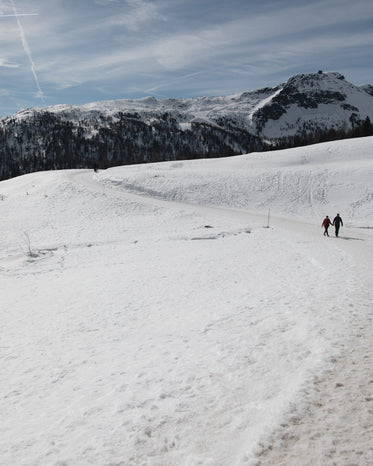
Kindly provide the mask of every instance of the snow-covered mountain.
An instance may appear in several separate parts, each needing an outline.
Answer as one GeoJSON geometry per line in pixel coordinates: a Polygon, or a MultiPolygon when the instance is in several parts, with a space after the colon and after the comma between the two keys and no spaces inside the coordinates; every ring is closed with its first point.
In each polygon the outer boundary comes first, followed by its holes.
{"type": "Polygon", "coordinates": [[[345,126],[350,127],[360,125],[367,116],[370,120],[373,116],[373,97],[369,92],[369,87],[358,87],[346,81],[343,76],[338,73],[325,73],[320,72],[315,74],[301,75],[294,76],[264,105],[254,113],[253,118],[256,128],[262,136],[271,139],[325,131],[332,129],[338,130],[345,126]]]}
{"type": "Polygon", "coordinates": [[[135,100],[128,99],[93,103],[80,106],[61,105],[38,109],[27,109],[0,121],[0,155],[2,163],[0,178],[42,169],[83,167],[97,165],[103,167],[132,163],[233,155],[264,150],[270,146],[284,140],[290,145],[294,145],[294,138],[298,138],[296,144],[309,143],[311,138],[333,131],[345,131],[373,121],[373,103],[372,86],[356,86],[348,82],[338,73],[319,73],[293,76],[285,83],[273,88],[267,88],[230,96],[158,100],[152,97],[135,100]]]}

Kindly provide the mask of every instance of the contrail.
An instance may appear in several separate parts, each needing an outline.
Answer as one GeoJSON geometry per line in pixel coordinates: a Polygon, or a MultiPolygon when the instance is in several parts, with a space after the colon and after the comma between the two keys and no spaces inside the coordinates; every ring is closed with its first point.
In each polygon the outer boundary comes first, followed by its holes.
{"type": "MultiPolygon", "coordinates": [[[[37,95],[37,97],[43,98],[44,96],[43,92],[40,86],[37,74],[35,69],[35,65],[32,56],[31,51],[24,33],[23,27],[18,17],[23,15],[19,15],[18,13],[15,5],[14,0],[11,0],[12,8],[13,6],[14,15],[10,15],[16,17],[17,22],[24,50],[29,60],[31,66],[31,70],[38,90],[37,95]]],[[[28,14],[23,14],[26,15],[28,14]]]]}

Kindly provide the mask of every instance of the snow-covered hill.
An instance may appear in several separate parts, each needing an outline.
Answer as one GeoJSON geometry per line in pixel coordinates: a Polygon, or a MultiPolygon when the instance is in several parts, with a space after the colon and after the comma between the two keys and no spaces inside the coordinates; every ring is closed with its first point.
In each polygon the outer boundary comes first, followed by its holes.
{"type": "Polygon", "coordinates": [[[278,464],[280,457],[283,464],[371,464],[373,459],[372,379],[373,199],[373,138],[362,138],[264,154],[253,154],[223,159],[174,162],[113,168],[95,174],[92,170],[72,170],[35,173],[0,182],[0,205],[2,210],[0,268],[1,303],[0,464],[45,465],[229,465],[278,464]],[[338,210],[344,221],[340,238],[324,237],[320,225],[324,215],[334,216],[338,210]]]}
{"type": "Polygon", "coordinates": [[[322,140],[323,136],[335,133],[331,138],[338,139],[337,133],[344,137],[346,131],[366,123],[371,135],[373,116],[373,98],[370,86],[359,87],[349,83],[338,73],[318,73],[295,76],[276,87],[222,97],[205,97],[190,99],[168,99],[158,100],[152,97],[136,100],[120,100],[94,103],[81,106],[62,105],[38,109],[27,109],[0,121],[0,178],[5,178],[33,171],[66,168],[78,168],[98,166],[104,168],[123,164],[225,156],[264,150],[274,144],[299,145],[322,140]]]}
{"type": "Polygon", "coordinates": [[[142,166],[118,167],[104,171],[100,175],[100,179],[108,185],[122,186],[127,190],[173,200],[196,203],[201,199],[209,204],[247,209],[256,211],[271,208],[280,215],[292,215],[305,219],[320,218],[329,211],[343,211],[350,225],[373,228],[373,190],[371,169],[373,160],[372,155],[372,143],[373,139],[369,137],[321,144],[279,151],[251,154],[229,158],[156,164],[151,164],[146,168],[142,166]]]}

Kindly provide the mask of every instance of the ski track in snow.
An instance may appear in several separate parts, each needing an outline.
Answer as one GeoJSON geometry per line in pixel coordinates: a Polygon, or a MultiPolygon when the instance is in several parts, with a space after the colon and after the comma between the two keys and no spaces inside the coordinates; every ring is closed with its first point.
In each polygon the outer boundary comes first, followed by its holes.
{"type": "MultiPolygon", "coordinates": [[[[70,171],[26,176],[0,183],[5,220],[1,227],[2,240],[0,278],[2,288],[0,353],[2,365],[0,390],[1,436],[0,465],[157,465],[326,464],[373,464],[373,383],[371,342],[372,334],[372,231],[344,226],[340,239],[322,237],[320,225],[323,206],[334,209],[334,191],[342,178],[348,186],[354,174],[339,176],[335,167],[333,186],[328,171],[314,172],[306,166],[299,176],[280,168],[255,172],[256,180],[243,192],[239,173],[219,168],[220,161],[207,161],[199,165],[197,172],[187,173],[192,164],[184,163],[112,169],[97,175],[87,171],[70,171]],[[273,216],[267,229],[267,207],[275,205],[279,212],[286,201],[291,214],[299,215],[302,207],[309,216],[306,223],[287,217],[273,216]],[[252,197],[250,206],[243,203],[248,191],[252,197]],[[197,205],[198,195],[205,205],[197,205]]],[[[369,205],[369,183],[350,211],[356,214],[369,205]]],[[[363,214],[355,222],[363,227],[363,214]]],[[[309,156],[306,149],[302,153],[303,162],[309,156]]],[[[228,167],[241,159],[226,161],[228,167]]]]}

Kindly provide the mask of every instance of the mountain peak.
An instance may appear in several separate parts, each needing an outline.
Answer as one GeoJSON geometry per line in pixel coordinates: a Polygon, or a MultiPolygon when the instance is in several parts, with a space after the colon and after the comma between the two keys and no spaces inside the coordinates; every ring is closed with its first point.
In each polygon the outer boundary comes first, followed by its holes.
{"type": "Polygon", "coordinates": [[[302,74],[293,76],[285,83],[280,91],[254,114],[252,120],[256,127],[257,132],[269,139],[299,135],[316,132],[320,133],[330,128],[339,129],[345,125],[352,126],[363,120],[368,116],[372,119],[373,113],[373,100],[369,92],[346,81],[343,75],[337,72],[330,72],[326,73],[319,71],[318,73],[302,74]]]}
{"type": "Polygon", "coordinates": [[[331,81],[338,80],[345,80],[344,76],[338,72],[324,72],[320,69],[317,73],[313,73],[299,74],[293,76],[289,78],[288,82],[294,81],[303,82],[312,82],[310,81],[320,82],[328,80],[333,80],[331,81]]]}

